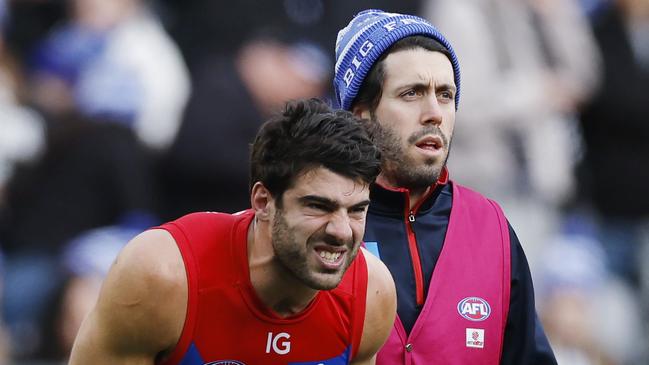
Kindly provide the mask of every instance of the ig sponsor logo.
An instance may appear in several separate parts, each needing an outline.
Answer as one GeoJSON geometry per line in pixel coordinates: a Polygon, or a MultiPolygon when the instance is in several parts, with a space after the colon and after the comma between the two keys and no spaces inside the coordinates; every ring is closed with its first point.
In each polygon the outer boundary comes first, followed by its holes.
{"type": "Polygon", "coordinates": [[[273,336],[272,332],[268,332],[267,342],[266,347],[266,353],[270,353],[272,348],[272,351],[278,354],[283,355],[290,353],[291,343],[287,340],[291,337],[288,333],[282,332],[273,336]]]}

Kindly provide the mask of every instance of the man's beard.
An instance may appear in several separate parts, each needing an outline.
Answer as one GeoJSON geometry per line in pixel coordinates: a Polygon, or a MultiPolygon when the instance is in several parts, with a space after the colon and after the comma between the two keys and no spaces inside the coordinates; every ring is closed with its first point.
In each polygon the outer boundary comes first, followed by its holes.
{"type": "Polygon", "coordinates": [[[428,158],[422,163],[415,160],[407,154],[400,137],[393,129],[384,126],[379,123],[375,116],[372,116],[372,120],[376,123],[375,140],[381,151],[382,155],[383,175],[391,182],[396,183],[397,187],[403,187],[411,190],[424,189],[437,182],[446,163],[449,155],[450,147],[449,141],[441,131],[439,127],[434,125],[429,125],[409,136],[407,142],[410,145],[414,145],[415,142],[426,135],[432,135],[440,137],[446,150],[446,156],[442,156],[444,160],[440,162],[438,158],[428,158]]]}
{"type": "Polygon", "coordinates": [[[330,290],[337,287],[347,269],[357,254],[360,244],[354,244],[354,242],[340,242],[333,237],[323,232],[312,235],[306,242],[300,243],[296,242],[294,231],[288,224],[281,209],[277,209],[274,216],[274,220],[272,228],[272,244],[276,258],[279,262],[287,271],[291,275],[312,289],[321,290],[330,290]],[[341,269],[333,271],[318,271],[314,268],[309,267],[309,256],[313,247],[316,242],[322,242],[334,245],[347,247],[348,250],[346,260],[341,269]]]}

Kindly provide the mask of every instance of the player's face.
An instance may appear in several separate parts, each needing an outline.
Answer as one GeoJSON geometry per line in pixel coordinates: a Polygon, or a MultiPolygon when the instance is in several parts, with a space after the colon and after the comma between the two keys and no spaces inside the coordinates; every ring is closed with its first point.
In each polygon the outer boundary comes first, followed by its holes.
{"type": "Polygon", "coordinates": [[[387,56],[384,62],[385,77],[381,99],[374,113],[364,110],[360,114],[365,118],[370,118],[379,123],[380,128],[377,139],[383,153],[384,163],[381,179],[393,186],[412,188],[425,188],[436,182],[447,160],[455,121],[455,96],[456,90],[452,65],[444,54],[419,48],[395,52],[387,56]]]}
{"type": "Polygon", "coordinates": [[[325,168],[319,167],[303,174],[297,178],[292,188],[288,189],[283,196],[283,207],[275,210],[272,225],[272,243],[277,260],[289,273],[309,287],[318,290],[327,290],[335,288],[341,280],[345,272],[357,254],[364,232],[367,209],[369,202],[369,185],[337,174],[325,168]]]}

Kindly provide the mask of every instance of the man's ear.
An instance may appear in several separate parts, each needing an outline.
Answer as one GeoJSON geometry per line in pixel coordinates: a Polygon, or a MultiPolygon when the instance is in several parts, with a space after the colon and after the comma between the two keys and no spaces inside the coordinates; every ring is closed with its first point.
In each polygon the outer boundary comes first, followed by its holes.
{"type": "Polygon", "coordinates": [[[256,182],[253,186],[251,193],[251,208],[255,211],[255,215],[258,220],[264,221],[268,221],[271,216],[271,207],[274,203],[274,200],[269,190],[264,186],[262,182],[256,182]]]}
{"type": "Polygon", "coordinates": [[[371,114],[368,107],[363,106],[361,105],[357,105],[352,108],[352,113],[354,116],[358,118],[370,120],[371,118],[371,114]]]}

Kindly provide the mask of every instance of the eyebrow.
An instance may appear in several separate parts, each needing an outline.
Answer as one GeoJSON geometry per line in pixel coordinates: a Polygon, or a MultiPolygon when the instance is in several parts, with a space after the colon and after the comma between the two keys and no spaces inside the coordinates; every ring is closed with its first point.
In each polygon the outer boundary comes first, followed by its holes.
{"type": "MultiPolygon", "coordinates": [[[[303,204],[307,203],[316,202],[321,204],[332,210],[334,210],[340,206],[340,204],[338,201],[316,195],[307,195],[299,198],[298,200],[303,204]]],[[[370,204],[370,200],[366,199],[349,207],[350,208],[359,208],[367,206],[370,204]]]]}
{"type": "MultiPolygon", "coordinates": [[[[415,82],[411,83],[405,84],[396,88],[396,90],[402,91],[403,90],[410,89],[414,89],[418,90],[427,89],[430,87],[430,83],[420,82],[415,82]]],[[[436,90],[449,90],[455,92],[456,90],[456,86],[452,84],[447,83],[443,83],[438,85],[437,84],[436,90]]]]}
{"type": "Polygon", "coordinates": [[[446,83],[445,83],[438,85],[437,89],[442,90],[449,90],[455,92],[457,88],[456,87],[455,85],[446,83]]]}

